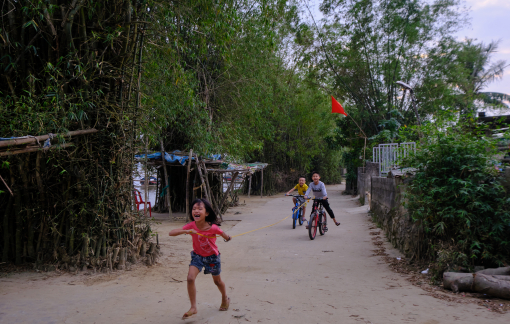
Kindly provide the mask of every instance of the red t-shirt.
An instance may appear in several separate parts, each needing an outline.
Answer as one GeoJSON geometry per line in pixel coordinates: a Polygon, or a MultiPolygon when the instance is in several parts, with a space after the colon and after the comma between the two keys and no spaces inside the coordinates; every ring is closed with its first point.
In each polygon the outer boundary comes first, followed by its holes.
{"type": "Polygon", "coordinates": [[[203,235],[192,234],[193,246],[193,251],[197,254],[204,257],[209,256],[214,254],[218,256],[219,252],[216,243],[216,234],[221,234],[224,232],[216,225],[214,223],[208,231],[203,231],[198,229],[194,221],[193,221],[183,226],[182,230],[188,230],[192,229],[203,235]]]}

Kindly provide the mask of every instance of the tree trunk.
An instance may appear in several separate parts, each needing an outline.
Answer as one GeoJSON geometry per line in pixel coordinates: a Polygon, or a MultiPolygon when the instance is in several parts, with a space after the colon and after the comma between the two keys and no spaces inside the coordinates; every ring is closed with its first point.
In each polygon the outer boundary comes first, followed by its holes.
{"type": "Polygon", "coordinates": [[[475,272],[478,274],[491,275],[493,276],[496,275],[510,276],[510,267],[501,267],[499,268],[486,269],[475,272]]]}
{"type": "Polygon", "coordinates": [[[492,276],[483,274],[479,272],[474,274],[473,286],[473,290],[479,293],[482,293],[496,297],[504,299],[510,299],[510,280],[501,280],[496,276],[492,276]]]}
{"type": "Polygon", "coordinates": [[[466,273],[445,272],[443,275],[443,285],[445,289],[449,289],[456,293],[463,291],[472,291],[473,277],[473,273],[466,273]]]}

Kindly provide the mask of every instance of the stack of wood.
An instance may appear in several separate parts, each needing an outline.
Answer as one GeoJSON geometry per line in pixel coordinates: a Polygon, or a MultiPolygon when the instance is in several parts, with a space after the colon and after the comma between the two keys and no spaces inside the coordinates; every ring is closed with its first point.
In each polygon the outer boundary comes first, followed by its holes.
{"type": "Polygon", "coordinates": [[[21,138],[14,138],[10,140],[0,141],[0,157],[5,156],[9,156],[18,154],[42,151],[46,151],[50,149],[62,149],[74,146],[74,143],[68,142],[51,146],[43,147],[44,142],[49,139],[50,141],[55,138],[54,143],[57,137],[67,138],[71,138],[82,135],[97,133],[97,129],[91,128],[93,129],[80,130],[57,134],[52,134],[37,136],[29,136],[21,138]]]}
{"type": "Polygon", "coordinates": [[[443,285],[445,289],[449,289],[455,292],[475,292],[482,293],[504,299],[510,299],[510,267],[500,267],[500,268],[480,270],[474,273],[467,273],[445,272],[443,275],[443,285]]]}
{"type": "Polygon", "coordinates": [[[205,190],[204,189],[206,199],[211,203],[221,221],[223,220],[221,213],[222,210],[229,193],[234,189],[235,180],[239,174],[239,171],[232,170],[232,177],[231,182],[226,191],[221,197],[215,197],[212,193],[208,178],[208,170],[203,160],[199,161],[198,155],[195,154],[196,166],[198,171],[202,186],[205,190]]]}

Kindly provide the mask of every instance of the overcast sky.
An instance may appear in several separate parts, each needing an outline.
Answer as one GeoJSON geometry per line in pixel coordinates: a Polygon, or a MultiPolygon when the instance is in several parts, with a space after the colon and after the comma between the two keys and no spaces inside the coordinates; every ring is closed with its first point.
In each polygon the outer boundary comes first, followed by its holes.
{"type": "MultiPolygon", "coordinates": [[[[470,7],[469,15],[471,18],[471,25],[458,33],[459,39],[470,38],[475,38],[479,41],[487,43],[493,40],[501,40],[498,51],[494,56],[494,61],[499,60],[506,60],[510,65],[510,0],[464,0],[467,6],[470,7]]],[[[484,91],[502,92],[510,95],[510,66],[505,71],[505,75],[501,81],[497,81],[489,85],[484,91]]]]}
{"type": "MultiPolygon", "coordinates": [[[[475,39],[479,42],[487,43],[493,40],[501,40],[498,51],[493,57],[493,61],[502,60],[506,60],[510,65],[510,0],[464,0],[463,4],[469,8],[470,25],[457,33],[458,40],[466,39],[466,37],[475,39]]],[[[484,91],[500,92],[510,94],[510,66],[505,70],[505,74],[502,80],[491,83],[484,91]]],[[[323,16],[318,9],[318,6],[323,0],[311,0],[310,3],[315,19],[319,20],[323,16]]]]}

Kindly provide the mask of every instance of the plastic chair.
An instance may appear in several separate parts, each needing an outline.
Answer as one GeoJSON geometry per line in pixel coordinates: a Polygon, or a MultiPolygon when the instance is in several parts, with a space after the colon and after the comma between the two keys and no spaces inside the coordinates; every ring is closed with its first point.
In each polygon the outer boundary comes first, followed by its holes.
{"type": "Polygon", "coordinates": [[[137,210],[140,210],[140,205],[144,204],[144,208],[148,207],[147,206],[148,204],[149,210],[148,208],[150,217],[152,217],[151,210],[151,203],[149,202],[144,202],[142,199],[141,192],[138,190],[136,189],[133,191],[134,193],[135,202],[137,210]]]}

